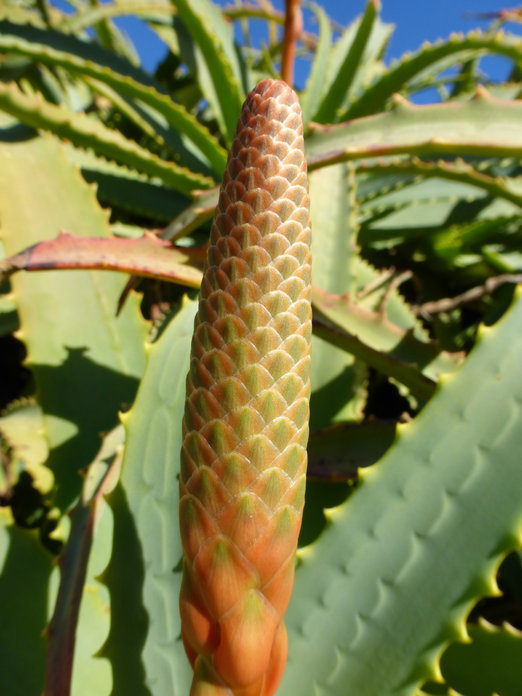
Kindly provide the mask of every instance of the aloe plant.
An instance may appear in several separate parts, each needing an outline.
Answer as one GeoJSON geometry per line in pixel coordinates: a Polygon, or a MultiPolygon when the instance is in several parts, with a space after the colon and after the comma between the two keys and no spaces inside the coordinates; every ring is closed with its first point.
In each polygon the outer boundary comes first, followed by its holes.
{"type": "Polygon", "coordinates": [[[308,9],[317,18],[317,35],[299,30],[300,3],[289,3],[286,17],[266,4],[241,3],[221,9],[209,1],[76,2],[70,15],[45,2],[8,0],[0,9],[0,323],[2,347],[0,509],[0,692],[9,696],[105,695],[182,696],[189,693],[193,672],[183,646],[178,603],[183,571],[178,505],[185,385],[199,284],[219,186],[243,100],[260,79],[281,77],[291,84],[295,60],[311,61],[306,83],[293,85],[302,104],[313,236],[313,321],[308,479],[292,597],[284,617],[288,638],[288,661],[277,694],[394,696],[443,694],[519,696],[522,618],[520,545],[522,413],[522,299],[515,286],[522,280],[521,205],[522,106],[519,99],[521,38],[500,28],[516,11],[494,18],[492,29],[425,45],[389,65],[383,56],[393,28],[380,21],[378,1],[370,0],[362,16],[342,30],[317,4],[308,9]],[[143,70],[137,52],[114,20],[123,14],[136,14],[165,45],[168,53],[152,75],[143,70]],[[511,70],[505,82],[490,79],[484,57],[502,55],[511,70]],[[251,43],[251,22],[266,24],[269,45],[251,43]],[[436,104],[416,105],[417,93],[429,86],[439,90],[436,104]]]}

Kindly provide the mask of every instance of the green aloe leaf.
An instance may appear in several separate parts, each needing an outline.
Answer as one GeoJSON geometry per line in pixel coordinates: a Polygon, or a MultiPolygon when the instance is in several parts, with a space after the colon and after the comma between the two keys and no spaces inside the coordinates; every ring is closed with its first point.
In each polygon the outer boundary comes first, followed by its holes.
{"type": "Polygon", "coordinates": [[[20,5],[14,4],[3,3],[0,7],[0,19],[7,19],[12,22],[32,24],[34,26],[38,26],[43,28],[47,25],[39,15],[39,14],[20,5]]]}
{"type": "Polygon", "coordinates": [[[303,113],[303,123],[305,124],[313,118],[325,88],[327,75],[328,65],[332,39],[332,32],[330,22],[327,15],[320,6],[314,3],[310,5],[317,18],[319,29],[319,35],[317,45],[315,48],[314,59],[304,91],[300,96],[300,100],[303,113]]]}
{"type": "Polygon", "coordinates": [[[517,696],[520,690],[520,678],[519,669],[522,652],[522,633],[508,624],[498,628],[485,621],[481,621],[476,625],[469,625],[468,630],[471,643],[452,643],[441,658],[441,672],[446,682],[452,689],[468,696],[489,696],[494,693],[504,696],[517,696]]]}
{"type": "MultiPolygon", "coordinates": [[[[20,336],[27,348],[27,365],[34,374],[39,402],[44,412],[45,433],[50,449],[49,465],[60,482],[56,501],[61,509],[67,507],[78,494],[80,481],[77,470],[91,462],[97,450],[99,433],[113,427],[122,403],[131,402],[144,366],[143,344],[146,328],[139,311],[137,298],[132,297],[119,319],[114,316],[123,281],[118,274],[89,271],[78,273],[52,271],[45,274],[19,274],[11,280],[20,318],[20,336]]],[[[7,254],[45,239],[54,238],[61,228],[86,236],[111,236],[106,215],[98,205],[93,190],[85,183],[77,169],[69,163],[59,144],[48,136],[13,139],[18,131],[13,127],[0,130],[0,215],[2,240],[7,254]]]]}
{"type": "Polygon", "coordinates": [[[312,118],[321,123],[336,121],[337,110],[342,104],[349,92],[371,35],[380,5],[379,0],[369,0],[363,15],[357,22],[344,33],[348,41],[341,37],[332,52],[332,59],[337,64],[330,69],[334,75],[329,86],[312,118]],[[341,55],[335,55],[340,53],[339,48],[343,51],[341,55]]]}
{"type": "Polygon", "coordinates": [[[215,187],[208,190],[194,192],[193,197],[193,202],[171,221],[171,223],[162,231],[161,236],[164,239],[175,240],[186,236],[201,225],[211,220],[218,201],[219,187],[215,187]]]}
{"type": "Polygon", "coordinates": [[[446,642],[465,635],[465,619],[475,599],[494,590],[494,570],[505,552],[520,542],[522,470],[519,465],[522,425],[522,372],[520,360],[521,343],[522,298],[519,293],[510,311],[496,326],[482,329],[477,345],[459,372],[444,379],[438,393],[411,425],[401,427],[396,443],[378,465],[367,469],[357,490],[346,503],[328,512],[329,525],[318,542],[300,551],[294,593],[286,618],[289,631],[290,656],[280,694],[337,694],[349,691],[365,696],[409,696],[427,680],[439,674],[437,661],[446,642]]]}
{"type": "Polygon", "coordinates": [[[429,378],[436,381],[441,373],[454,371],[461,362],[463,356],[442,351],[436,341],[418,340],[410,330],[405,330],[394,324],[381,312],[371,312],[352,302],[349,296],[332,294],[315,287],[313,297],[314,307],[319,315],[351,335],[356,337],[370,348],[382,351],[403,362],[415,365],[429,378]]]}
{"type": "MultiPolygon", "coordinates": [[[[413,312],[411,307],[396,288],[391,288],[390,284],[394,275],[384,271],[385,278],[370,264],[359,256],[357,260],[357,269],[358,291],[355,302],[360,310],[384,314],[383,319],[387,320],[397,327],[406,330],[411,330],[411,334],[416,338],[425,343],[430,343],[429,334],[417,317],[413,312]]],[[[446,371],[452,371],[460,362],[460,357],[453,358],[449,357],[446,371]],[[449,370],[449,362],[453,362],[453,367],[449,370]]]]}
{"type": "Polygon", "coordinates": [[[176,8],[167,0],[117,0],[109,5],[103,4],[98,4],[87,6],[80,5],[74,15],[64,15],[59,26],[62,31],[73,32],[88,28],[101,21],[127,15],[134,15],[146,18],[152,17],[170,19],[172,15],[176,13],[176,8]]]}
{"type": "MultiPolygon", "coordinates": [[[[183,696],[190,690],[191,670],[181,642],[178,603],[181,575],[179,564],[182,555],[178,519],[178,475],[181,446],[181,423],[184,406],[185,383],[196,303],[186,300],[181,309],[165,328],[157,342],[149,346],[147,366],[133,407],[123,418],[126,434],[126,442],[120,488],[114,500],[124,512],[119,537],[127,550],[125,572],[135,578],[127,585],[113,587],[119,597],[121,611],[114,616],[110,639],[103,652],[111,655],[112,664],[124,667],[115,671],[115,694],[126,693],[183,696]],[[129,626],[126,593],[140,602],[134,609],[143,619],[129,626]],[[139,664],[132,666],[131,674],[139,681],[130,684],[125,672],[128,655],[134,655],[139,664]]],[[[118,571],[113,566],[108,575],[118,571]]]]}
{"type": "Polygon", "coordinates": [[[346,95],[342,107],[338,110],[337,119],[345,120],[342,117],[345,109],[349,106],[351,102],[364,92],[371,83],[387,69],[383,60],[389,41],[395,29],[395,24],[384,23],[378,15],[374,21],[371,33],[369,37],[364,51],[360,59],[350,90],[346,95]]]}
{"type": "Polygon", "coordinates": [[[195,76],[199,83],[202,93],[211,105],[218,121],[223,136],[228,144],[231,142],[246,91],[245,79],[234,44],[232,30],[214,4],[207,0],[173,0],[180,17],[190,34],[194,43],[201,52],[204,59],[197,62],[198,72],[195,76]]]}
{"type": "MultiPolygon", "coordinates": [[[[106,568],[111,555],[113,526],[112,513],[104,498],[113,488],[120,472],[123,437],[123,426],[118,426],[105,436],[99,452],[86,471],[80,497],[71,513],[71,526],[66,545],[59,559],[59,571],[60,579],[55,598],[53,615],[46,631],[48,643],[44,696],[60,696],[66,692],[74,696],[86,696],[94,691],[99,696],[110,695],[112,686],[112,677],[109,663],[98,654],[108,635],[110,622],[110,606],[107,588],[99,582],[99,577],[106,568]]],[[[52,580],[58,580],[56,571],[52,580]]]]}
{"type": "MultiPolygon", "coordinates": [[[[417,177],[404,179],[389,176],[389,189],[377,174],[378,178],[375,184],[375,195],[361,201],[359,208],[359,221],[361,226],[359,240],[362,247],[389,248],[417,239],[426,238],[451,224],[453,212],[463,205],[470,206],[472,219],[477,213],[477,209],[484,210],[478,217],[511,217],[519,214],[519,207],[505,200],[492,199],[484,193],[484,189],[461,181],[442,179],[437,177],[422,179],[417,177]]],[[[373,175],[366,185],[360,183],[360,189],[369,187],[372,183],[373,175]]]]}
{"type": "Polygon", "coordinates": [[[342,116],[342,120],[358,118],[380,111],[384,110],[386,103],[394,93],[400,92],[408,83],[429,69],[433,70],[435,66],[438,71],[455,64],[457,54],[461,54],[461,60],[486,53],[502,55],[511,59],[517,64],[520,60],[520,54],[522,42],[518,37],[506,36],[501,33],[495,35],[472,32],[467,35],[454,34],[446,41],[440,41],[432,45],[426,43],[416,54],[406,54],[367,89],[362,93],[359,99],[355,100],[342,116]],[[450,60],[444,63],[449,56],[450,60]]]}
{"type": "Polygon", "coordinates": [[[213,180],[170,162],[165,161],[123,136],[120,132],[108,128],[98,121],[82,113],[76,114],[61,106],[56,106],[46,101],[39,95],[25,95],[15,84],[7,85],[0,84],[0,108],[33,128],[47,130],[81,147],[92,148],[99,154],[112,158],[149,175],[158,177],[164,183],[183,194],[188,194],[196,188],[208,188],[215,184],[213,180]]]}
{"type": "Polygon", "coordinates": [[[97,195],[102,204],[109,205],[116,210],[120,210],[156,221],[167,223],[183,211],[189,204],[189,199],[143,174],[103,158],[95,156],[93,152],[66,145],[65,150],[69,160],[81,168],[82,174],[88,183],[95,183],[97,188],[97,195]]]}
{"type": "Polygon", "coordinates": [[[341,327],[329,321],[322,318],[320,314],[315,313],[313,326],[314,334],[343,350],[364,361],[369,365],[387,377],[391,377],[409,389],[414,397],[424,402],[432,397],[436,385],[431,379],[421,373],[415,364],[406,363],[390,354],[372,347],[367,343],[363,342],[359,337],[345,330],[341,327]]]}
{"type": "Polygon", "coordinates": [[[53,563],[51,554],[44,549],[39,540],[37,531],[23,529],[14,524],[10,511],[6,508],[0,508],[0,610],[2,618],[0,622],[0,693],[12,696],[40,696],[43,687],[46,645],[44,631],[47,622],[49,577],[53,563]]]}
{"type": "MultiPolygon", "coordinates": [[[[354,199],[353,172],[346,163],[315,171],[309,178],[311,207],[311,221],[314,232],[312,246],[314,262],[313,269],[313,280],[315,285],[330,292],[342,294],[353,292],[356,283],[355,268],[357,249],[354,199]]],[[[365,401],[364,383],[367,377],[365,366],[348,353],[314,335],[312,341],[313,358],[311,376],[312,389],[310,426],[312,430],[330,425],[333,421],[356,419],[360,417],[365,401]]]]}
{"type": "Polygon", "coordinates": [[[414,177],[419,175],[426,179],[435,177],[472,185],[484,191],[487,195],[499,197],[522,208],[522,186],[516,179],[493,177],[478,171],[470,164],[459,158],[449,162],[441,160],[436,162],[424,161],[417,157],[412,157],[407,159],[397,159],[375,162],[362,162],[358,164],[358,173],[376,173],[380,175],[408,174],[414,177]]]}
{"type": "Polygon", "coordinates": [[[466,102],[455,102],[424,106],[415,106],[403,100],[396,101],[391,111],[333,126],[313,125],[305,141],[309,170],[347,160],[396,154],[423,155],[446,154],[520,157],[522,153],[522,130],[519,125],[522,118],[522,102],[497,99],[491,96],[484,90],[480,90],[474,99],[466,102]]]}
{"type": "Polygon", "coordinates": [[[196,118],[164,92],[164,88],[146,73],[121,58],[93,43],[81,41],[73,36],[47,29],[42,30],[30,25],[21,25],[0,20],[0,50],[14,54],[23,55],[38,61],[62,67],[75,75],[83,75],[99,80],[123,95],[147,104],[164,117],[172,129],[186,135],[208,159],[219,176],[226,163],[226,152],[196,118]]]}

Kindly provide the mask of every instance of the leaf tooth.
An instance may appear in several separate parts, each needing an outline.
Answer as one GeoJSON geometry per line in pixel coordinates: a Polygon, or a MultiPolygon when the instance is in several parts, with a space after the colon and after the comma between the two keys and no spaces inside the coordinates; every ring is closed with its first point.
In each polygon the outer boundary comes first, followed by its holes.
{"type": "Polygon", "coordinates": [[[486,101],[493,101],[493,97],[489,91],[484,85],[478,84],[475,89],[475,93],[474,94],[473,99],[479,101],[483,100],[486,101]]]}
{"type": "Polygon", "coordinates": [[[413,104],[399,93],[396,92],[392,94],[392,110],[398,110],[403,109],[414,108],[414,104],[413,104]]]}
{"type": "Polygon", "coordinates": [[[460,612],[455,612],[456,614],[455,618],[446,625],[446,633],[449,638],[449,642],[471,643],[471,639],[467,627],[465,614],[461,614],[460,612]]]}
{"type": "MultiPolygon", "coordinates": [[[[448,41],[451,43],[460,43],[464,40],[465,36],[463,32],[451,32],[448,41]]],[[[467,35],[472,37],[474,36],[474,32],[472,31],[467,35]]],[[[443,41],[438,41],[439,45],[443,43],[443,41]]]]}
{"type": "Polygon", "coordinates": [[[431,672],[430,677],[432,680],[438,683],[442,684],[446,683],[440,667],[440,658],[442,655],[442,651],[436,660],[435,658],[429,666],[431,672]]]}
{"type": "Polygon", "coordinates": [[[335,523],[339,518],[340,510],[338,506],[331,508],[323,508],[323,514],[326,520],[330,523],[335,523]]]}

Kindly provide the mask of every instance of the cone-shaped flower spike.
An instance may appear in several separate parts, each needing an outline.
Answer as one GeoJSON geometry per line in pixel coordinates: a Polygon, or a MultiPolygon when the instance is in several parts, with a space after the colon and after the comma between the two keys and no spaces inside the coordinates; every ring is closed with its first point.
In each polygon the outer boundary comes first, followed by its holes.
{"type": "Polygon", "coordinates": [[[284,82],[266,79],[249,94],[242,109],[224,177],[213,225],[194,331],[183,430],[180,517],[184,556],[184,567],[180,603],[183,641],[195,672],[190,696],[271,696],[277,688],[286,663],[287,639],[282,617],[289,601],[293,582],[295,554],[304,500],[308,429],[311,319],[310,223],[301,111],[296,95],[284,82]]]}

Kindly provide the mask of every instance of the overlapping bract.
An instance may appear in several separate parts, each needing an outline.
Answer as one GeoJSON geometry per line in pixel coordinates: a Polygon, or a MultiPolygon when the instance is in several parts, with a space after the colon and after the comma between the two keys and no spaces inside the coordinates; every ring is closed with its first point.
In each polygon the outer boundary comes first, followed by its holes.
{"type": "Polygon", "coordinates": [[[276,690],[286,663],[287,639],[282,617],[289,601],[294,575],[294,559],[304,499],[308,431],[311,317],[310,237],[309,208],[300,105],[294,92],[285,83],[268,79],[258,84],[245,100],[229,157],[213,225],[194,332],[187,390],[182,453],[180,519],[184,553],[184,571],[180,602],[183,639],[194,673],[191,696],[270,696],[276,690]]]}

